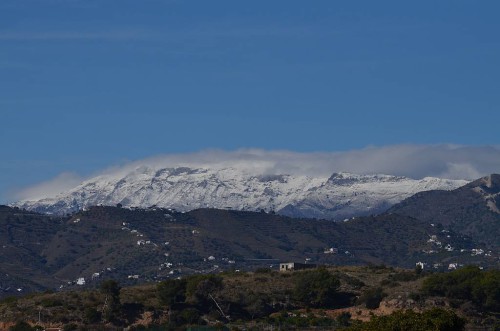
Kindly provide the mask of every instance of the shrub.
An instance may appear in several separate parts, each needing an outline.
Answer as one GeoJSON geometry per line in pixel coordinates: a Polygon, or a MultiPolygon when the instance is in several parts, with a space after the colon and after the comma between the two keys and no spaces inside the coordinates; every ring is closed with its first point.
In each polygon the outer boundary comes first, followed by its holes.
{"type": "Polygon", "coordinates": [[[115,319],[121,310],[120,293],[121,288],[118,283],[114,280],[106,280],[101,283],[100,289],[103,294],[107,297],[108,301],[108,307],[104,312],[103,316],[106,320],[110,321],[115,319]]]}
{"type": "Polygon", "coordinates": [[[94,308],[88,307],[90,308],[86,308],[84,312],[84,319],[86,323],[91,324],[99,322],[101,319],[101,313],[94,308]]]}
{"type": "Polygon", "coordinates": [[[16,304],[18,300],[18,298],[13,296],[8,296],[1,300],[0,301],[1,304],[6,304],[11,306],[16,304]]]}
{"type": "Polygon", "coordinates": [[[13,326],[8,329],[11,331],[32,331],[35,329],[26,322],[22,321],[19,321],[13,326]]]}
{"type": "Polygon", "coordinates": [[[63,327],[63,331],[73,331],[78,329],[78,326],[76,324],[72,323],[71,323],[69,324],[68,324],[63,327]]]}
{"type": "Polygon", "coordinates": [[[188,309],[184,309],[179,313],[179,317],[182,322],[182,324],[198,324],[200,321],[200,313],[197,309],[193,308],[186,308],[188,309]]]}
{"type": "Polygon", "coordinates": [[[214,275],[197,275],[191,277],[187,279],[186,288],[186,295],[192,299],[201,303],[206,302],[209,298],[209,296],[222,289],[223,285],[223,281],[222,277],[214,275]]]}
{"type": "Polygon", "coordinates": [[[367,309],[375,309],[379,307],[382,300],[387,295],[384,293],[382,288],[372,288],[367,290],[360,296],[359,301],[360,303],[364,303],[367,309]]]}
{"type": "Polygon", "coordinates": [[[41,300],[40,304],[44,307],[53,307],[62,306],[63,304],[61,300],[52,297],[50,298],[45,298],[41,300]]]}
{"type": "Polygon", "coordinates": [[[420,274],[415,272],[401,272],[397,273],[389,275],[388,279],[399,282],[407,282],[417,280],[420,276],[420,274]]]}
{"type": "Polygon", "coordinates": [[[429,295],[443,296],[452,299],[466,300],[471,301],[483,308],[495,312],[500,312],[500,270],[481,271],[478,267],[472,266],[468,266],[461,269],[456,270],[446,274],[434,274],[425,279],[422,288],[422,293],[429,295]]]}
{"type": "Polygon", "coordinates": [[[356,278],[352,277],[346,277],[346,280],[347,284],[348,284],[356,289],[362,288],[363,287],[367,285],[362,281],[356,278]]]}
{"type": "Polygon", "coordinates": [[[255,273],[270,273],[273,271],[269,268],[261,267],[262,268],[257,268],[255,271],[255,273]]]}
{"type": "Polygon", "coordinates": [[[344,327],[349,326],[351,318],[351,314],[348,312],[343,312],[336,318],[336,322],[337,322],[339,326],[343,326],[344,327]]]}
{"type": "Polygon", "coordinates": [[[272,307],[268,303],[270,302],[270,298],[266,296],[259,294],[251,293],[253,294],[248,294],[244,296],[241,303],[245,306],[245,309],[249,316],[253,319],[256,317],[262,317],[269,314],[273,311],[272,307]]]}
{"type": "Polygon", "coordinates": [[[410,294],[409,292],[408,298],[411,299],[415,301],[419,301],[423,298],[422,297],[419,293],[411,292],[410,294]]]}
{"type": "Polygon", "coordinates": [[[174,280],[170,279],[159,283],[157,287],[157,291],[158,297],[161,303],[168,306],[172,306],[176,303],[184,302],[186,298],[186,284],[187,284],[186,280],[180,280],[176,279],[174,280]]]}
{"type": "Polygon", "coordinates": [[[294,295],[295,299],[310,307],[327,307],[333,304],[337,290],[341,284],[338,278],[331,274],[324,268],[318,268],[320,269],[298,273],[294,290],[294,295]]]}
{"type": "Polygon", "coordinates": [[[398,311],[386,316],[374,316],[369,322],[356,325],[349,328],[346,330],[357,331],[386,331],[390,330],[407,331],[426,331],[430,330],[437,331],[459,331],[464,330],[465,320],[456,315],[454,312],[437,308],[435,308],[421,313],[417,313],[411,310],[403,311],[398,311]]]}

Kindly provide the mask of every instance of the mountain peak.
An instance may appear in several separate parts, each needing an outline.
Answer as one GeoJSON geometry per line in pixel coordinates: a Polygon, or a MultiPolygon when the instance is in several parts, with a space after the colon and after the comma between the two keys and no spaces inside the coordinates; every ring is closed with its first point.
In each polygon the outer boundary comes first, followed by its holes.
{"type": "Polygon", "coordinates": [[[216,208],[255,211],[274,211],[289,216],[332,219],[339,219],[381,212],[396,203],[420,191],[440,189],[451,190],[467,183],[463,181],[453,181],[436,178],[413,179],[386,175],[361,175],[343,172],[331,174],[330,178],[275,173],[264,174],[234,167],[222,168],[199,168],[179,167],[155,169],[139,166],[127,172],[105,174],[88,180],[56,197],[33,201],[23,201],[14,205],[31,210],[48,213],[63,214],[69,213],[94,205],[115,205],[119,203],[126,207],[147,207],[155,205],[159,207],[172,208],[181,211],[188,211],[199,208],[216,208]]]}
{"type": "Polygon", "coordinates": [[[485,177],[481,179],[480,180],[484,181],[484,185],[489,188],[491,189],[495,189],[498,191],[500,191],[500,175],[498,174],[492,174],[490,175],[485,177]]]}
{"type": "Polygon", "coordinates": [[[485,200],[486,204],[491,211],[495,213],[500,214],[500,174],[492,174],[469,183],[466,187],[479,194],[485,200]]]}
{"type": "Polygon", "coordinates": [[[490,193],[499,193],[500,191],[500,175],[498,174],[491,174],[489,175],[476,180],[469,183],[466,187],[474,189],[477,191],[484,191],[490,193]]]}

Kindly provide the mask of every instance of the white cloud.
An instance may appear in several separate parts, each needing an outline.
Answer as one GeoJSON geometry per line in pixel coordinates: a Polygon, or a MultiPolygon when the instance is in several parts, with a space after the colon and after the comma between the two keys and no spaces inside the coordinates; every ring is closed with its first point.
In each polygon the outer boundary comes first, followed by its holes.
{"type": "MultiPolygon", "coordinates": [[[[338,152],[317,152],[303,153],[281,150],[242,149],[234,151],[212,150],[206,150],[194,153],[161,155],[106,169],[95,175],[101,175],[113,177],[120,177],[140,167],[145,166],[154,169],[183,166],[192,167],[213,167],[218,168],[237,167],[252,173],[261,174],[283,173],[316,176],[329,176],[335,172],[348,172],[360,174],[386,174],[402,176],[413,178],[434,177],[472,180],[488,174],[500,172],[500,146],[420,145],[394,145],[379,147],[368,147],[363,149],[338,152]]],[[[49,197],[78,185],[83,179],[74,174],[64,173],[51,180],[36,185],[23,190],[16,194],[16,200],[25,199],[39,199],[43,197],[49,197]]]]}
{"type": "Polygon", "coordinates": [[[13,193],[11,201],[17,201],[27,199],[35,200],[42,199],[48,197],[55,196],[60,193],[70,189],[76,186],[82,182],[83,178],[76,174],[68,172],[65,172],[60,174],[54,178],[37,184],[13,193]]]}

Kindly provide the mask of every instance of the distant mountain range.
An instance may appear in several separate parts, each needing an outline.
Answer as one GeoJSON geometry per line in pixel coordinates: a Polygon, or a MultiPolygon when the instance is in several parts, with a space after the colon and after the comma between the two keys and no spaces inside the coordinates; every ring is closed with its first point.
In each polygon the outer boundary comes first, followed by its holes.
{"type": "Polygon", "coordinates": [[[390,210],[377,216],[359,217],[343,222],[295,218],[270,213],[203,208],[187,212],[182,212],[156,207],[144,209],[99,206],[67,216],[55,216],[40,214],[6,206],[0,206],[0,292],[0,296],[48,288],[68,288],[97,285],[101,278],[114,278],[125,284],[155,280],[195,273],[215,272],[226,269],[246,269],[258,266],[276,265],[279,261],[288,261],[343,265],[372,263],[413,268],[417,262],[422,262],[426,269],[447,269],[473,263],[485,267],[499,268],[500,175],[490,175],[454,190],[421,192],[393,206],[390,210]]]}
{"type": "Polygon", "coordinates": [[[54,197],[31,201],[21,201],[13,205],[29,210],[52,214],[62,215],[97,205],[118,205],[143,208],[154,206],[166,208],[173,208],[180,211],[188,211],[200,208],[215,208],[248,211],[274,211],[279,214],[294,217],[317,218],[335,220],[341,220],[355,216],[376,214],[384,211],[391,206],[418,192],[432,190],[451,190],[466,184],[465,180],[452,180],[428,177],[418,180],[402,177],[383,175],[358,175],[346,173],[335,173],[329,177],[315,177],[280,174],[267,175],[253,174],[243,170],[234,168],[215,169],[182,167],[176,168],[153,169],[143,166],[123,174],[113,174],[103,175],[87,180],[75,187],[54,197]]]}

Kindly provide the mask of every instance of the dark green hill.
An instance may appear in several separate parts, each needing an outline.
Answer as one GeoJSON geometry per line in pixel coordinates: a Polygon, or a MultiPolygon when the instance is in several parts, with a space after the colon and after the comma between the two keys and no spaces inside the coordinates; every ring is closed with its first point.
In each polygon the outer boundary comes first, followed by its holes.
{"type": "Polygon", "coordinates": [[[0,254],[3,296],[17,294],[17,288],[22,288],[23,292],[47,288],[70,289],[96,286],[102,279],[113,278],[124,284],[142,283],[191,274],[216,272],[226,269],[252,269],[263,266],[276,268],[279,262],[288,261],[335,265],[382,264],[414,268],[417,261],[426,262],[428,267],[447,268],[449,263],[473,263],[487,267],[498,265],[496,253],[471,256],[471,248],[484,248],[474,240],[458,233],[411,217],[392,213],[356,219],[339,223],[324,220],[294,219],[273,214],[211,209],[202,209],[184,213],[159,208],[131,209],[112,207],[95,207],[66,218],[56,218],[0,206],[0,238],[4,244],[0,254]]]}
{"type": "Polygon", "coordinates": [[[415,218],[425,223],[440,224],[457,232],[471,237],[477,242],[484,243],[491,249],[497,250],[500,246],[500,175],[492,173],[492,175],[479,179],[455,190],[449,191],[435,191],[421,192],[390,208],[388,212],[415,218]]]}
{"type": "Polygon", "coordinates": [[[46,268],[47,261],[43,256],[42,252],[54,238],[55,234],[63,228],[65,218],[52,217],[5,206],[0,206],[0,291],[0,296],[3,293],[21,293],[25,291],[31,291],[45,288],[48,286],[54,286],[58,283],[46,268]]]}

